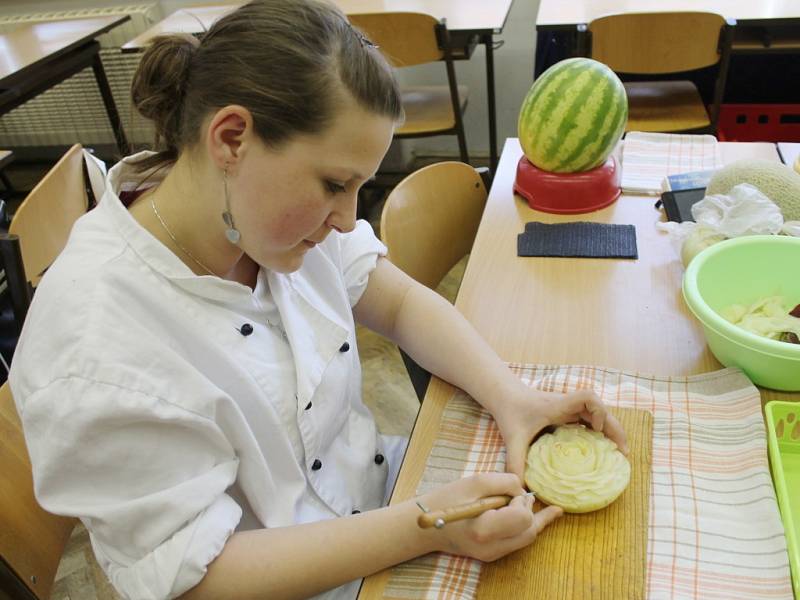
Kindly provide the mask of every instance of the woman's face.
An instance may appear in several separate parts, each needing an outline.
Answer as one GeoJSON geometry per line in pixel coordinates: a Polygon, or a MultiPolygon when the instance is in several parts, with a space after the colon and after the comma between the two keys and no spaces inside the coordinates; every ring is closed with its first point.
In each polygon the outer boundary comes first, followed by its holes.
{"type": "Polygon", "coordinates": [[[275,271],[287,273],[299,269],[306,253],[315,245],[323,241],[333,229],[346,233],[354,228],[358,190],[376,171],[391,142],[394,125],[391,119],[364,110],[353,101],[347,103],[338,113],[329,127],[320,134],[296,136],[274,151],[258,140],[249,144],[236,169],[228,178],[228,189],[234,222],[241,235],[239,246],[252,259],[261,266],[275,271]]]}

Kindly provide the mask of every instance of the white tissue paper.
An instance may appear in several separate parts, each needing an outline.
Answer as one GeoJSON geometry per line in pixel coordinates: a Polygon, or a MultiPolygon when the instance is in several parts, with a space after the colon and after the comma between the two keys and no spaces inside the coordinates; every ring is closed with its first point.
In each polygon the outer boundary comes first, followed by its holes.
{"type": "Polygon", "coordinates": [[[704,248],[725,239],[747,235],[772,234],[782,233],[800,237],[800,222],[794,221],[785,223],[779,207],[753,186],[744,183],[733,187],[727,195],[709,195],[692,206],[692,214],[695,221],[678,223],[673,222],[657,223],[658,228],[669,233],[674,247],[686,266],[692,258],[704,248]]]}

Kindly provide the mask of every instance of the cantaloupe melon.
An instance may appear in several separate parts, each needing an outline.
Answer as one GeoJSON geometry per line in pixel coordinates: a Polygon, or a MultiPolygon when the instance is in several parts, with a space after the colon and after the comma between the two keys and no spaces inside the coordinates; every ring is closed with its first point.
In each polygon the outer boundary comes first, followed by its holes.
{"type": "Polygon", "coordinates": [[[800,220],[800,174],[794,172],[792,168],[777,162],[765,160],[740,160],[724,167],[715,173],[710,180],[706,190],[706,195],[726,194],[735,186],[741,183],[748,183],[756,187],[779,207],[786,221],[800,220]]]}

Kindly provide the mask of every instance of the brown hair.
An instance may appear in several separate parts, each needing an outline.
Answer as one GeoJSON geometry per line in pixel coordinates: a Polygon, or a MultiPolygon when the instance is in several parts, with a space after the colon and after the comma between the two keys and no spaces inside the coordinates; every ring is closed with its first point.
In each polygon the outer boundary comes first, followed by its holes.
{"type": "Polygon", "coordinates": [[[141,171],[176,161],[180,151],[198,141],[202,122],[210,112],[231,104],[242,105],[252,113],[255,131],[265,143],[276,147],[297,133],[318,133],[327,126],[347,92],[365,109],[396,120],[402,117],[400,94],[391,69],[379,52],[350,24],[338,8],[321,0],[253,0],[217,21],[200,41],[188,35],[168,35],[155,38],[144,54],[133,79],[132,96],[134,105],[143,116],[153,121],[156,129],[156,154],[135,163],[141,171]]]}

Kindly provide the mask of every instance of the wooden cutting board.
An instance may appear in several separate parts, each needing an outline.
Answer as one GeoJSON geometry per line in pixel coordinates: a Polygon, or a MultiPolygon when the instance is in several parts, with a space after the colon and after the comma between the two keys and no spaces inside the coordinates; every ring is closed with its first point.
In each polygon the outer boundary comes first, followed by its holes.
{"type": "Polygon", "coordinates": [[[481,571],[477,599],[607,600],[642,600],[645,596],[645,578],[652,454],[652,415],[647,411],[636,409],[611,409],[626,430],[630,450],[631,478],[629,486],[617,500],[605,509],[585,514],[566,514],[548,527],[531,546],[492,563],[485,564],[481,571]]]}

